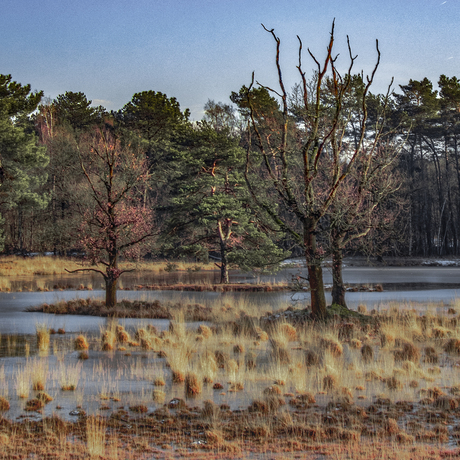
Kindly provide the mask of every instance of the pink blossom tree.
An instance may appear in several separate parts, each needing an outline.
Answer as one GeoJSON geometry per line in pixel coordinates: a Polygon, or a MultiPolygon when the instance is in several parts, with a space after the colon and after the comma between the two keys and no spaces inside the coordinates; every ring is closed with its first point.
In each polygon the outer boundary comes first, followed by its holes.
{"type": "Polygon", "coordinates": [[[143,197],[147,185],[148,171],[145,153],[139,145],[120,140],[108,129],[97,128],[91,133],[81,138],[77,146],[82,171],[86,181],[86,190],[89,196],[89,206],[82,205],[83,222],[80,228],[82,246],[95,265],[101,265],[106,268],[84,268],[71,271],[93,271],[101,274],[105,280],[106,292],[106,307],[115,307],[118,278],[126,271],[118,268],[119,257],[133,258],[140,255],[149,240],[155,235],[152,210],[147,206],[143,197]]]}

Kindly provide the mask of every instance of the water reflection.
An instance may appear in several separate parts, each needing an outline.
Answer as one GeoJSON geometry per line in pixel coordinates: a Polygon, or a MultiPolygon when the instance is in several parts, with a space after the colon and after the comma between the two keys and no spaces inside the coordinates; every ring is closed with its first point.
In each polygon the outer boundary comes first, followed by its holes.
{"type": "MultiPolygon", "coordinates": [[[[27,308],[45,303],[55,303],[61,300],[68,300],[78,298],[104,298],[104,291],[65,291],[43,292],[0,293],[0,334],[34,334],[36,323],[45,323],[51,328],[57,329],[62,328],[69,332],[98,332],[101,326],[105,325],[105,318],[71,315],[54,315],[25,312],[27,308]]],[[[310,295],[307,291],[294,294],[287,292],[255,292],[251,293],[239,292],[230,293],[204,292],[148,291],[121,291],[117,294],[120,299],[153,301],[158,299],[163,302],[190,304],[197,303],[207,306],[225,305],[227,303],[235,305],[236,309],[250,309],[249,314],[257,314],[263,311],[275,311],[293,304],[298,308],[304,308],[310,303],[310,295]]],[[[400,303],[402,308],[411,308],[411,303],[436,304],[451,304],[460,292],[455,289],[440,289],[438,290],[363,292],[348,292],[346,298],[350,308],[355,308],[360,304],[365,304],[369,310],[383,308],[391,303],[400,303]]],[[[127,326],[138,324],[140,320],[134,319],[123,319],[127,326]]],[[[157,325],[161,329],[167,327],[168,321],[164,320],[157,325]]],[[[331,302],[330,293],[326,293],[327,302],[331,302]]]]}

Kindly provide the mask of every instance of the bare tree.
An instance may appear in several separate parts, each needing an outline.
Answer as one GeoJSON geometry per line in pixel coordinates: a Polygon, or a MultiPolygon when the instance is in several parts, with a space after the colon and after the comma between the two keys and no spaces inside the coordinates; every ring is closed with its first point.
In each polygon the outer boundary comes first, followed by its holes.
{"type": "Polygon", "coordinates": [[[299,61],[297,67],[301,80],[302,108],[301,115],[295,118],[290,114],[288,93],[285,88],[280,61],[280,40],[272,30],[264,28],[276,42],[276,64],[279,86],[277,90],[258,84],[280,99],[280,116],[272,119],[272,126],[262,128],[262,117],[253,99],[254,74],[251,85],[246,92],[251,139],[248,143],[246,181],[256,203],[264,209],[284,231],[289,232],[302,247],[305,255],[311,292],[312,314],[320,319],[326,315],[326,304],[321,264],[325,253],[316,240],[320,222],[336,199],[337,195],[344,190],[344,185],[354,166],[365,153],[367,110],[366,100],[380,60],[380,54],[377,41],[376,46],[378,57],[374,69],[364,85],[358,120],[357,137],[352,149],[346,148],[346,135],[349,116],[344,105],[344,99],[351,84],[353,67],[356,59],[353,55],[348,37],[349,63],[347,70],[342,75],[336,66],[337,56],[333,56],[334,28],[333,22],[325,60],[321,64],[309,49],[308,51],[316,66],[314,93],[309,93],[310,82],[302,68],[302,42],[299,37],[299,61]],[[276,196],[279,206],[274,206],[265,196],[276,196]],[[262,168],[263,176],[254,172],[262,168]],[[261,188],[265,190],[263,198],[260,193],[261,188]]]}
{"type": "Polygon", "coordinates": [[[82,210],[83,222],[81,229],[81,243],[94,263],[102,265],[106,269],[92,268],[84,268],[72,271],[91,271],[99,273],[103,276],[106,286],[106,307],[115,307],[118,278],[127,270],[118,269],[119,256],[134,257],[138,255],[143,243],[156,234],[151,209],[144,204],[143,195],[143,188],[148,176],[146,155],[140,147],[121,142],[107,129],[98,129],[84,138],[77,144],[81,168],[86,179],[86,185],[91,204],[82,210]]]}

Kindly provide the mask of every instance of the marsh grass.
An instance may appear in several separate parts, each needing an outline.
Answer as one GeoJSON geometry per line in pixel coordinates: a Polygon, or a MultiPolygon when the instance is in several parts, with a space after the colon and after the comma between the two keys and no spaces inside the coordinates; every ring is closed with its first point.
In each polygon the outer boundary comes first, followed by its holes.
{"type": "MultiPolygon", "coordinates": [[[[27,276],[36,275],[58,275],[67,274],[66,270],[73,270],[81,268],[89,264],[89,261],[67,258],[39,256],[27,258],[14,256],[2,256],[0,259],[0,287],[2,287],[2,278],[7,277],[27,276]]],[[[167,266],[172,263],[166,261],[156,262],[131,262],[121,261],[119,265],[121,269],[135,269],[144,272],[157,273],[164,273],[167,266]]],[[[182,262],[174,262],[175,266],[175,271],[184,271],[215,270],[215,265],[212,263],[204,264],[182,262]]]]}
{"type": "MultiPolygon", "coordinates": [[[[109,399],[121,399],[120,405],[126,408],[147,407],[149,416],[164,421],[173,434],[176,427],[175,408],[162,407],[175,397],[186,401],[177,417],[185,417],[193,425],[197,412],[201,418],[199,430],[209,449],[233,449],[238,442],[242,448],[249,438],[259,446],[273,446],[275,440],[287,438],[291,442],[280,447],[285,453],[302,452],[314,443],[327,441],[329,448],[335,441],[346,447],[353,442],[357,448],[361,438],[417,447],[422,435],[411,424],[415,418],[429,425],[423,439],[439,442],[447,436],[428,419],[437,413],[448,426],[458,410],[459,385],[460,325],[453,317],[397,311],[393,308],[384,313],[375,313],[372,327],[357,322],[352,328],[348,321],[321,325],[285,326],[286,322],[264,327],[269,341],[256,340],[261,331],[257,321],[252,324],[242,316],[233,320],[230,325],[212,324],[207,335],[204,328],[187,328],[182,317],[178,316],[172,321],[171,329],[160,334],[145,324],[138,326],[136,340],[148,335],[154,340],[152,349],[127,343],[129,354],[116,350],[109,354],[101,353],[103,360],[81,363],[76,373],[84,379],[87,371],[98,400],[114,411],[116,406],[109,399]],[[114,371],[107,363],[119,358],[121,365],[114,371]],[[117,388],[118,381],[123,381],[123,392],[117,388]],[[239,416],[235,408],[243,409],[244,416],[239,416]],[[365,346],[373,352],[364,357],[365,346]],[[221,384],[213,390],[212,383],[221,384]]],[[[61,374],[74,369],[73,340],[69,335],[67,349],[54,380],[63,385],[61,374]]],[[[79,390],[73,399],[85,407],[88,396],[79,390]]],[[[16,381],[20,372],[32,371],[32,360],[27,366],[19,366],[15,373],[16,381]]],[[[185,435],[176,433],[173,443],[190,442],[185,435]]],[[[114,323],[106,325],[101,334],[108,330],[118,332],[122,330],[114,323]]],[[[149,449],[147,437],[137,440],[139,448],[149,449]]],[[[131,411],[130,424],[143,414],[131,411]]],[[[30,392],[32,381],[30,373],[26,379],[30,392]]],[[[65,384],[73,385],[69,377],[65,384]]],[[[134,428],[130,436],[137,436],[134,428]]]]}
{"type": "Polygon", "coordinates": [[[106,424],[103,418],[91,416],[87,418],[86,425],[86,442],[87,452],[90,458],[99,458],[105,456],[106,425],[106,424]]]}
{"type": "Polygon", "coordinates": [[[31,388],[31,384],[30,369],[25,366],[18,368],[15,374],[15,381],[16,393],[19,398],[24,399],[28,398],[30,393],[31,388]]]}
{"type": "Polygon", "coordinates": [[[48,363],[43,360],[39,359],[35,359],[27,363],[29,368],[30,368],[30,372],[32,384],[32,389],[35,391],[41,391],[45,390],[46,385],[48,376],[48,363]]]}
{"type": "Polygon", "coordinates": [[[36,329],[37,347],[39,351],[43,353],[48,352],[50,343],[50,331],[48,326],[44,323],[37,323],[36,325],[36,329]]]}
{"type": "Polygon", "coordinates": [[[83,377],[82,372],[82,363],[81,362],[74,364],[69,364],[61,363],[59,369],[59,384],[62,391],[75,391],[78,385],[80,378],[83,377]]]}

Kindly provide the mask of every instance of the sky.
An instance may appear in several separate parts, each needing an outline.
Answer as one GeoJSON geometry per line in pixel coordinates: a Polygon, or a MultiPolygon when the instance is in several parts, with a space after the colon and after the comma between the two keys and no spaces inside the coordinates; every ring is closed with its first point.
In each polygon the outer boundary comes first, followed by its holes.
{"type": "Polygon", "coordinates": [[[298,34],[305,48],[302,59],[304,69],[310,76],[316,66],[305,49],[310,49],[319,60],[324,59],[334,17],[335,21],[334,53],[339,54],[338,67],[344,69],[350,64],[346,45],[348,34],[356,60],[353,72],[371,73],[377,57],[375,45],[378,38],[381,58],[372,92],[385,92],[393,76],[395,91],[411,79],[418,80],[428,77],[436,87],[440,74],[460,77],[460,0],[112,0],[3,0],[0,18],[0,74],[11,74],[14,81],[30,85],[35,90],[44,90],[45,96],[53,99],[66,91],[83,92],[96,105],[102,105],[109,110],[118,110],[128,103],[136,92],[153,90],[177,99],[182,109],[189,108],[195,121],[202,118],[204,105],[208,99],[229,104],[230,93],[250,84],[252,72],[259,83],[276,88],[275,43],[272,36],[264,30],[261,24],[274,31],[281,41],[281,61],[286,87],[291,88],[298,80],[298,34]]]}

